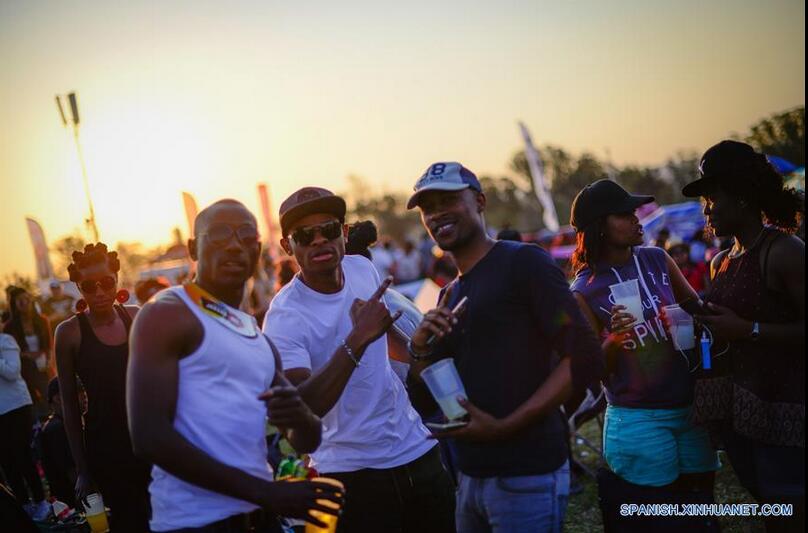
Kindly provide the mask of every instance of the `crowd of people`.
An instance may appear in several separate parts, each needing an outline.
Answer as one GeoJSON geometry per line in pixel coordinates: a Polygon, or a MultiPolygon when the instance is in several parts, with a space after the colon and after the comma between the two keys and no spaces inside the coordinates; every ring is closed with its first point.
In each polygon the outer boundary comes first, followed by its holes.
{"type": "Polygon", "coordinates": [[[617,512],[623,503],[711,503],[722,449],[742,484],[759,503],[792,504],[793,517],[765,518],[767,531],[804,529],[804,243],[793,235],[804,214],[804,205],[762,155],[741,142],[723,141],[703,154],[699,179],[685,186],[684,195],[702,198],[708,229],[729,242],[723,250],[701,233],[688,243],[674,242],[664,230],[649,247],[635,211],[654,199],[605,179],[585,186],[575,198],[569,218],[578,238],[568,277],[548,252],[509,229],[492,238],[485,223],[486,196],[475,174],[455,161],[432,163],[418,180],[406,207],[420,213],[425,237],[396,245],[368,221],[346,225],[346,201],[326,189],[306,185],[279,206],[282,259],[263,253],[256,219],[242,203],[224,198],[199,212],[187,249],[196,266],[194,278],[176,287],[160,279],[141,282],[135,289],[139,305],[127,305],[128,291],[119,287],[117,254],[101,242],[74,251],[68,273],[82,297],[76,302],[56,282],[40,307],[26,289],[10,286],[0,343],[0,464],[10,496],[35,520],[45,520],[50,510],[45,493],[75,507],[98,491],[109,508],[112,531],[233,532],[301,531],[304,523],[325,528],[335,519],[337,532],[483,532],[562,531],[570,495],[570,431],[563,404],[580,391],[603,389],[607,400],[602,453],[608,468],[597,474],[604,528],[609,531],[645,531],[661,527],[717,531],[716,517],[661,517],[640,522],[617,512]],[[402,313],[386,304],[390,287],[427,277],[442,287],[437,302],[406,335],[396,324],[402,313]],[[466,393],[456,399],[466,415],[452,424],[430,424],[443,419],[420,375],[427,367],[451,359],[466,393]],[[266,421],[306,460],[309,479],[278,478],[266,421]],[[639,291],[638,308],[615,298],[615,287],[630,285],[639,291]],[[680,307],[693,317],[683,341],[671,314],[680,307]]]}

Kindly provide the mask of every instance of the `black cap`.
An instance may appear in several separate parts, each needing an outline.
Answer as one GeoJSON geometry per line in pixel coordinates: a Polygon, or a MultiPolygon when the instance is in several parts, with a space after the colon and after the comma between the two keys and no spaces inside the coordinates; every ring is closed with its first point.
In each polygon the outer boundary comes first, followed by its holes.
{"type": "Polygon", "coordinates": [[[284,200],[279,209],[279,217],[283,237],[287,237],[293,224],[302,218],[311,214],[322,213],[332,214],[342,222],[345,220],[346,204],[342,198],[325,189],[316,187],[306,187],[297,191],[284,200]]]}
{"type": "Polygon", "coordinates": [[[725,188],[741,186],[743,180],[751,175],[751,170],[764,161],[768,164],[765,155],[756,152],[752,146],[742,142],[730,140],[724,140],[708,149],[702,157],[699,166],[700,178],[686,185],[682,190],[683,195],[687,197],[697,197],[706,195],[718,186],[725,188]]]}
{"type": "Polygon", "coordinates": [[[640,206],[654,201],[654,197],[645,195],[632,195],[615,182],[607,179],[601,179],[587,186],[578,193],[572,203],[570,223],[576,230],[580,232],[597,219],[606,215],[632,212],[640,206]]]}

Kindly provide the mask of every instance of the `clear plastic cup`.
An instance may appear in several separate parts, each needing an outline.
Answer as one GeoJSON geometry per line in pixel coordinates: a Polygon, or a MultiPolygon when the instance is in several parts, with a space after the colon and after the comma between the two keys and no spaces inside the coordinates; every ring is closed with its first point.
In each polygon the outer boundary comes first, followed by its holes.
{"type": "Polygon", "coordinates": [[[642,322],[644,318],[643,308],[638,280],[635,279],[616,284],[610,285],[609,287],[614,301],[614,305],[621,305],[625,307],[625,311],[633,316],[637,322],[642,322]]]}
{"type": "Polygon", "coordinates": [[[451,421],[465,416],[467,412],[457,401],[457,397],[468,398],[452,358],[447,358],[439,361],[429,366],[422,371],[421,376],[446,417],[451,421]]]}
{"type": "Polygon", "coordinates": [[[695,348],[695,337],[694,322],[692,316],[689,314],[678,305],[669,305],[664,307],[666,315],[668,319],[671,337],[675,348],[679,350],[689,350],[695,348]]]}
{"type": "Polygon", "coordinates": [[[110,531],[104,504],[101,494],[97,493],[94,493],[87,496],[86,499],[88,505],[85,508],[85,516],[91,529],[92,533],[105,533],[110,531]]]}
{"type": "MultiPolygon", "coordinates": [[[[338,517],[330,514],[315,510],[310,510],[309,513],[315,518],[326,524],[326,528],[323,528],[307,522],[305,526],[305,533],[335,533],[336,531],[338,517]]],[[[339,481],[333,478],[315,477],[311,481],[327,483],[337,487],[344,492],[344,485],[339,481]]],[[[317,500],[317,504],[336,510],[340,508],[338,504],[329,500],[317,500]]]]}

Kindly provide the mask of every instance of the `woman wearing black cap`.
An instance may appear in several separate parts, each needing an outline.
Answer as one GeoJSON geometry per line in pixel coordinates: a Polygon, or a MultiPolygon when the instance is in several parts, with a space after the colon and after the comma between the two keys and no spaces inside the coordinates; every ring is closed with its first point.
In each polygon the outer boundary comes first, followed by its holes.
{"type": "Polygon", "coordinates": [[[718,236],[735,238],[733,246],[714,257],[711,266],[712,288],[707,298],[711,316],[701,317],[717,338],[729,342],[728,352],[714,361],[713,370],[697,381],[694,415],[697,421],[706,422],[722,443],[741,482],[761,502],[794,503],[795,516],[790,521],[778,520],[766,524],[769,530],[796,528],[804,530],[805,361],[804,357],[805,257],[804,243],[792,235],[804,214],[804,205],[795,190],[784,188],[783,179],[760,153],[747,144],[733,141],[723,141],[709,149],[702,157],[700,167],[702,177],[682,189],[685,196],[702,197],[708,224],[718,236]]]}
{"type": "Polygon", "coordinates": [[[643,229],[634,211],[640,206],[653,201],[653,197],[632,195],[613,181],[601,180],[582,189],[573,202],[571,221],[577,232],[577,246],[572,259],[576,277],[572,285],[572,290],[590,324],[604,339],[608,378],[604,380],[608,402],[604,432],[604,455],[611,469],[624,480],[636,485],[677,490],[701,491],[701,498],[711,499],[714,472],[720,465],[706,431],[689,423],[693,389],[692,369],[696,364],[693,351],[675,348],[660,315],[664,306],[698,297],[668,254],[660,248],[643,246],[643,229]],[[642,304],[642,316],[632,316],[624,305],[616,305],[610,286],[623,282],[636,283],[642,304]]]}

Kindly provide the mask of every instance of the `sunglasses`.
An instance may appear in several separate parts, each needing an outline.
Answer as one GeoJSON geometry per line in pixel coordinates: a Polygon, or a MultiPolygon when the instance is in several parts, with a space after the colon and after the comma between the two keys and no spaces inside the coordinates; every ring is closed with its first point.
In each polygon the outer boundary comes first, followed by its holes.
{"type": "Polygon", "coordinates": [[[342,223],[338,221],[332,221],[323,224],[299,228],[291,234],[291,238],[298,244],[304,246],[308,246],[313,242],[318,231],[322,236],[330,241],[335,239],[341,236],[343,232],[342,223]]]}
{"type": "Polygon", "coordinates": [[[207,231],[199,235],[207,235],[209,243],[217,247],[223,246],[230,242],[234,235],[242,245],[249,247],[256,245],[259,239],[259,235],[255,227],[247,224],[240,226],[234,230],[232,227],[224,224],[212,225],[207,231]]]}
{"type": "Polygon", "coordinates": [[[84,293],[92,294],[96,292],[97,288],[99,287],[104,291],[109,291],[115,288],[117,284],[117,282],[115,278],[111,276],[106,276],[96,280],[88,279],[80,282],[79,285],[80,290],[84,293]]]}

